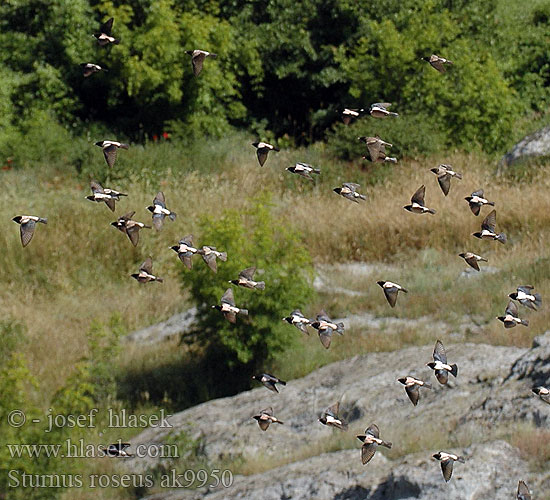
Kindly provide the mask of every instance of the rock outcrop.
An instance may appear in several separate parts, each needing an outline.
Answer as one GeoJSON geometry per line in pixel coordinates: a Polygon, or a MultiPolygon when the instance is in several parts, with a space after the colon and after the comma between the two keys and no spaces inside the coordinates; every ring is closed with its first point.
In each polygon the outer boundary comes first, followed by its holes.
{"type": "Polygon", "coordinates": [[[509,152],[504,155],[499,164],[499,167],[504,167],[509,166],[519,161],[532,159],[543,156],[550,156],[550,125],[527,136],[515,145],[509,152]]]}

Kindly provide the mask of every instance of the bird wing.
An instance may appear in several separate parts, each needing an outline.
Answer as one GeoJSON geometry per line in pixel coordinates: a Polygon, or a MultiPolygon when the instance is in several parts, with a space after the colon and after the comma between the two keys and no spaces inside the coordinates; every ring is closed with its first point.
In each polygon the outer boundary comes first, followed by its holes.
{"type": "Polygon", "coordinates": [[[411,203],[416,203],[422,206],[424,206],[425,191],[425,185],[422,185],[414,194],[411,199],[411,203]]]}
{"type": "Polygon", "coordinates": [[[318,314],[316,318],[318,322],[319,321],[325,321],[330,322],[330,319],[328,315],[324,309],[322,309],[318,314]]]}
{"type": "Polygon", "coordinates": [[[165,201],[165,197],[163,192],[161,191],[159,191],[155,197],[153,201],[153,205],[159,205],[163,207],[164,208],[166,208],[165,201]]]}
{"type": "Polygon", "coordinates": [[[505,314],[509,314],[514,317],[518,317],[518,310],[517,306],[514,302],[510,300],[505,310],[505,314]]]}
{"type": "Polygon", "coordinates": [[[104,200],[109,209],[113,212],[115,211],[115,207],[116,201],[114,198],[109,198],[104,200]]]}
{"type": "Polygon", "coordinates": [[[23,247],[27,246],[30,242],[34,234],[34,231],[37,223],[33,220],[29,220],[28,222],[20,224],[20,232],[21,242],[23,247]]]}
{"type": "Polygon", "coordinates": [[[368,463],[373,457],[375,453],[377,448],[377,444],[375,443],[372,443],[368,444],[363,444],[361,451],[361,455],[362,463],[363,465],[368,463]]]}
{"type": "Polygon", "coordinates": [[[142,264],[139,269],[140,271],[144,271],[149,274],[152,274],[152,265],[153,265],[151,256],[150,258],[149,256],[142,264]]]}
{"type": "Polygon", "coordinates": [[[348,126],[352,119],[352,116],[347,114],[343,114],[342,117],[343,123],[348,126]]]}
{"type": "Polygon", "coordinates": [[[531,495],[529,490],[525,482],[521,480],[520,480],[518,484],[517,497],[518,500],[531,500],[531,495]]]}
{"type": "Polygon", "coordinates": [[[382,151],[383,145],[376,139],[372,141],[367,140],[367,147],[370,157],[371,161],[375,161],[379,158],[380,154],[382,151]]]}
{"type": "Polygon", "coordinates": [[[453,470],[453,460],[449,459],[441,461],[441,467],[443,475],[444,478],[447,483],[451,478],[453,470]]]}
{"type": "Polygon", "coordinates": [[[480,212],[481,208],[481,206],[475,203],[469,202],[469,205],[471,210],[474,215],[478,216],[480,212]]]}
{"type": "Polygon", "coordinates": [[[165,217],[165,214],[159,214],[157,213],[152,216],[153,225],[158,232],[162,229],[165,217]]]}
{"type": "Polygon", "coordinates": [[[388,302],[392,308],[395,307],[396,302],[398,293],[398,289],[395,287],[388,288],[384,287],[383,286],[383,290],[386,298],[388,302]]]}
{"type": "Polygon", "coordinates": [[[116,160],[117,154],[117,148],[116,146],[111,144],[112,145],[105,146],[103,149],[103,153],[106,161],[109,167],[111,168],[113,167],[116,160]]]}
{"type": "Polygon", "coordinates": [[[440,186],[445,196],[447,196],[449,192],[450,188],[450,181],[451,177],[449,173],[445,173],[441,175],[438,175],[437,179],[440,186]]]}
{"type": "Polygon", "coordinates": [[[472,197],[476,196],[482,198],[484,197],[484,191],[483,189],[479,189],[471,194],[472,197]]]}
{"type": "Polygon", "coordinates": [[[135,211],[132,211],[125,214],[118,218],[121,220],[126,221],[131,219],[135,214],[135,211]]]}
{"type": "Polygon", "coordinates": [[[193,236],[192,234],[184,236],[180,241],[180,245],[182,243],[188,246],[193,246],[193,236]]]}
{"type": "Polygon", "coordinates": [[[93,193],[104,193],[103,187],[96,181],[92,180],[90,183],[90,186],[93,193]]]}
{"type": "Polygon", "coordinates": [[[392,104],[390,103],[384,102],[386,103],[375,103],[370,107],[375,106],[383,108],[390,108],[392,104]]]}
{"type": "Polygon", "coordinates": [[[231,323],[235,324],[236,322],[236,313],[229,311],[230,312],[225,312],[223,313],[225,318],[231,323]]]}
{"type": "Polygon", "coordinates": [[[225,292],[221,298],[221,303],[225,303],[231,305],[231,306],[235,306],[235,302],[232,288],[228,288],[225,292]]]}
{"type": "Polygon", "coordinates": [[[405,389],[408,396],[410,400],[413,404],[415,406],[417,405],[419,398],[419,389],[417,385],[416,384],[412,386],[406,386],[405,389]]]}
{"type": "Polygon", "coordinates": [[[206,57],[205,53],[200,52],[197,54],[192,56],[192,61],[193,71],[195,76],[198,76],[202,70],[203,66],[203,63],[206,57]]]}
{"type": "Polygon", "coordinates": [[[442,73],[445,73],[446,71],[446,67],[445,69],[443,62],[441,61],[442,60],[438,58],[436,59],[430,60],[430,63],[434,69],[435,68],[438,71],[442,73]]]}
{"type": "Polygon", "coordinates": [[[330,347],[332,336],[332,330],[330,329],[326,329],[322,330],[318,331],[320,341],[325,349],[327,349],[330,347]]]}
{"type": "Polygon", "coordinates": [[[496,211],[492,210],[487,216],[482,223],[481,228],[490,231],[494,233],[495,232],[496,222],[496,211]]]}
{"type": "Polygon", "coordinates": [[[272,407],[267,407],[267,408],[260,411],[260,414],[264,414],[269,416],[273,416],[273,411],[272,407]]]}
{"type": "Polygon", "coordinates": [[[533,286],[527,285],[517,286],[517,291],[520,292],[520,291],[526,294],[531,294],[531,292],[534,288],[533,286]]]}
{"type": "Polygon", "coordinates": [[[191,256],[187,256],[183,254],[180,254],[179,257],[182,262],[188,269],[192,269],[192,263],[191,256]]]}
{"type": "Polygon", "coordinates": [[[475,270],[480,271],[479,265],[477,259],[473,256],[469,258],[466,258],[465,260],[469,265],[475,269],[475,270]]]}
{"type": "Polygon", "coordinates": [[[269,150],[265,148],[258,148],[257,151],[257,157],[261,167],[262,166],[263,166],[267,158],[269,150]]]}
{"type": "Polygon", "coordinates": [[[447,358],[444,346],[440,340],[437,340],[434,349],[433,354],[433,358],[436,362],[438,360],[441,362],[446,364],[447,362],[447,358]]]}
{"type": "Polygon", "coordinates": [[[347,183],[342,183],[343,188],[344,187],[346,187],[349,189],[353,192],[355,192],[360,186],[359,184],[355,183],[351,183],[345,182],[347,183]]]}
{"type": "Polygon", "coordinates": [[[110,36],[111,34],[114,18],[111,18],[108,20],[100,26],[100,32],[102,33],[110,36]]]}
{"type": "Polygon", "coordinates": [[[245,269],[239,273],[239,277],[240,277],[244,278],[248,280],[252,280],[255,272],[256,271],[256,267],[250,267],[245,269]]]}
{"type": "Polygon", "coordinates": [[[259,427],[260,427],[262,431],[266,431],[269,426],[271,422],[270,420],[258,420],[259,427]]]}
{"type": "Polygon", "coordinates": [[[217,264],[216,257],[214,254],[210,254],[206,255],[202,254],[202,257],[204,261],[213,272],[217,273],[217,264]]]}
{"type": "Polygon", "coordinates": [[[365,434],[369,434],[374,437],[378,439],[379,437],[379,429],[376,424],[372,424],[366,429],[365,434]]]}
{"type": "Polygon", "coordinates": [[[328,415],[330,415],[335,418],[338,418],[339,408],[339,402],[336,402],[336,403],[326,409],[325,412],[328,415]]]}
{"type": "Polygon", "coordinates": [[[139,241],[139,226],[135,225],[137,226],[127,227],[126,229],[126,233],[128,236],[133,246],[138,246],[137,245],[139,241]]]}

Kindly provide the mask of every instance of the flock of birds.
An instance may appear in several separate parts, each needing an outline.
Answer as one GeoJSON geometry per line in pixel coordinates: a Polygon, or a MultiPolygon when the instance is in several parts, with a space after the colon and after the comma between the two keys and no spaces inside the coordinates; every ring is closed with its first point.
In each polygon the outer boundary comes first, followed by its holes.
{"type": "MultiPolygon", "coordinates": [[[[344,335],[344,323],[334,322],[323,309],[314,319],[308,319],[297,309],[282,319],[309,335],[308,326],[317,330],[321,344],[327,349],[331,346],[332,334],[344,335]]],[[[535,311],[542,303],[541,296],[529,285],[522,285],[509,295],[510,300],[505,310],[505,315],[497,317],[507,329],[519,325],[528,326],[528,321],[519,317],[516,302],[535,311]]],[[[213,272],[217,273],[217,261],[227,261],[227,254],[219,251],[213,246],[194,247],[193,235],[187,235],[171,248],[188,269],[192,269],[192,257],[199,254],[213,272]]],[[[425,365],[433,370],[438,383],[446,385],[449,375],[458,376],[457,364],[449,364],[443,343],[437,339],[432,356],[433,360],[425,365]]],[[[367,464],[373,457],[379,445],[392,448],[392,443],[380,439],[380,429],[373,423],[357,438],[362,442],[361,453],[362,464],[367,464]]],[[[368,147],[363,158],[372,162],[397,163],[397,158],[386,156],[386,149],[393,145],[376,136],[357,138],[368,147]]],[[[128,194],[104,187],[92,179],[90,184],[92,195],[85,197],[91,201],[105,204],[114,213],[117,201],[128,194]]],[[[160,190],[147,208],[152,214],[152,224],[156,230],[161,231],[166,217],[174,221],[177,214],[167,208],[165,196],[160,190]]],[[[137,246],[141,229],[152,227],[133,219],[135,212],[128,212],[111,224],[126,235],[133,246],[137,246]]],[[[238,315],[248,315],[248,310],[236,306],[232,288],[228,288],[222,296],[219,304],[211,306],[220,311],[229,322],[235,323],[238,315]]],[[[37,223],[47,224],[47,218],[30,215],[20,215],[11,219],[20,225],[21,246],[26,247],[33,237],[37,223]]],[[[494,208],[483,220],[480,231],[473,234],[476,238],[506,243],[506,234],[496,232],[496,212],[494,208]]],[[[431,389],[431,384],[409,375],[396,379],[402,384],[411,403],[416,406],[420,398],[420,388],[431,389]]],[[[435,174],[443,195],[448,196],[452,179],[462,179],[462,175],[445,163],[430,170],[435,174]]],[[[340,415],[340,403],[336,402],[325,410],[318,420],[322,424],[346,431],[349,426],[340,415]]],[[[425,185],[421,185],[411,198],[411,203],[402,208],[414,214],[436,214],[435,210],[425,206],[425,185]]],[[[237,279],[229,281],[233,285],[261,291],[265,289],[265,282],[254,280],[255,266],[242,270],[237,279]]],[[[101,148],[107,165],[111,168],[115,165],[118,149],[129,149],[129,144],[108,140],[94,143],[101,148]]],[[[454,462],[464,462],[464,458],[452,453],[441,451],[432,456],[440,462],[445,481],[451,480],[454,462]]],[[[399,292],[408,293],[407,289],[396,283],[381,280],[377,282],[391,308],[395,307],[399,292]]],[[[148,257],[132,277],[141,283],[162,282],[162,278],[154,275],[152,258],[148,257]]],[[[479,216],[482,206],[494,206],[494,202],[484,199],[484,190],[478,189],[465,199],[474,215],[479,216]]],[[[358,192],[360,185],[345,181],[341,187],[334,188],[334,192],[356,203],[367,197],[358,192]]],[[[121,43],[111,35],[114,19],[110,18],[94,36],[101,47],[121,43]]],[[[195,77],[201,73],[205,59],[217,55],[207,51],[195,49],[185,52],[192,57],[192,67],[195,77]]],[[[319,169],[305,163],[299,162],[285,170],[311,180],[321,173],[319,169]]],[[[261,430],[266,431],[271,423],[284,424],[274,414],[271,406],[254,416],[261,430]]],[[[398,113],[389,111],[391,103],[373,103],[367,113],[376,118],[397,117],[398,113]]],[[[270,374],[261,373],[252,378],[278,394],[277,384],[286,385],[286,382],[270,374]]],[[[278,152],[278,148],[266,142],[254,142],[259,164],[263,166],[271,151],[278,152]]],[[[444,73],[452,61],[433,54],[424,58],[437,71],[444,73]]],[[[347,125],[365,113],[365,109],[345,108],[341,114],[343,122],[347,125]]],[[[476,271],[480,271],[479,263],[488,260],[471,252],[458,254],[476,271]]],[[[108,456],[131,456],[126,450],[130,443],[119,443],[108,445],[108,456]]],[[[82,63],[82,69],[84,78],[107,69],[95,63],[82,63]]],[[[521,500],[531,500],[531,495],[525,483],[520,480],[516,497],[521,500]]],[[[532,391],[550,405],[550,388],[536,387],[532,391]]]]}

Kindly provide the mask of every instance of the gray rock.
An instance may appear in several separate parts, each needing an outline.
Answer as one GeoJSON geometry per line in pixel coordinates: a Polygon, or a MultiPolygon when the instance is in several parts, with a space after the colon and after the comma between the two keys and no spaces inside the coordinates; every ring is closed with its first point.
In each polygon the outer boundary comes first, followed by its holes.
{"type": "Polygon", "coordinates": [[[550,125],[527,136],[519,142],[507,153],[503,157],[499,163],[499,167],[503,168],[512,165],[521,160],[528,160],[538,157],[550,155],[550,125]]]}
{"type": "Polygon", "coordinates": [[[158,323],[137,331],[130,333],[124,337],[124,341],[146,344],[151,344],[166,340],[177,335],[184,333],[192,326],[196,318],[197,311],[196,306],[186,311],[174,315],[164,322],[158,323]]]}
{"type": "Polygon", "coordinates": [[[523,478],[533,488],[526,462],[520,458],[518,450],[503,441],[496,441],[451,451],[465,456],[466,464],[456,463],[449,484],[443,480],[439,462],[431,459],[431,453],[418,453],[393,461],[387,459],[379,452],[366,467],[361,464],[359,450],[348,450],[325,454],[280,467],[264,473],[250,476],[236,476],[231,487],[214,491],[205,489],[195,490],[166,491],[147,497],[146,500],[197,500],[201,499],[220,500],[228,498],[274,500],[345,500],[432,500],[440,498],[451,498],[455,500],[489,499],[494,500],[514,499],[518,480],[523,478]]]}

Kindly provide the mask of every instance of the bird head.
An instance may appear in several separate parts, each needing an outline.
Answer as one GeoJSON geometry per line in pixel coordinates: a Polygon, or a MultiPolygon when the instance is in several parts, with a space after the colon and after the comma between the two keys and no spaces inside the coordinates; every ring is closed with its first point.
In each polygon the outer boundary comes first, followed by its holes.
{"type": "Polygon", "coordinates": [[[482,239],[481,232],[478,232],[471,234],[475,237],[479,239],[482,239]]]}
{"type": "Polygon", "coordinates": [[[398,381],[403,384],[406,384],[406,377],[400,377],[402,378],[398,378],[398,381]]]}
{"type": "Polygon", "coordinates": [[[412,205],[406,205],[408,206],[404,206],[403,208],[408,211],[411,212],[412,212],[412,205]]]}
{"type": "Polygon", "coordinates": [[[464,199],[469,202],[472,200],[472,197],[470,196],[466,197],[464,199]]]}
{"type": "Polygon", "coordinates": [[[436,363],[434,362],[428,362],[430,363],[426,363],[426,367],[427,366],[432,369],[436,369],[435,368],[436,363]]]}
{"type": "Polygon", "coordinates": [[[384,286],[385,282],[385,281],[380,280],[376,282],[378,283],[377,284],[382,287],[384,286]]]}
{"type": "Polygon", "coordinates": [[[148,210],[151,212],[154,212],[155,208],[154,206],[148,206],[147,209],[148,210]]]}
{"type": "Polygon", "coordinates": [[[318,417],[318,421],[325,425],[327,424],[326,416],[325,418],[324,416],[319,418],[318,417]]]}
{"type": "Polygon", "coordinates": [[[342,189],[343,188],[337,187],[339,188],[334,188],[333,191],[338,194],[340,194],[340,193],[342,189]]]}
{"type": "Polygon", "coordinates": [[[169,247],[169,248],[176,252],[179,252],[179,246],[177,245],[176,245],[169,247]]]}
{"type": "Polygon", "coordinates": [[[466,254],[465,253],[464,253],[457,254],[461,257],[464,258],[466,254]]]}
{"type": "Polygon", "coordinates": [[[237,280],[230,280],[227,282],[234,285],[238,285],[239,281],[237,280]]]}
{"type": "Polygon", "coordinates": [[[517,299],[517,295],[519,295],[515,292],[510,294],[509,293],[508,297],[514,300],[516,300],[517,299]]]}
{"type": "Polygon", "coordinates": [[[12,220],[13,221],[17,223],[21,223],[20,222],[22,218],[22,216],[15,216],[17,217],[13,217],[12,220]]]}
{"type": "Polygon", "coordinates": [[[441,452],[439,452],[437,453],[432,455],[432,458],[439,460],[440,460],[441,456],[441,452]]]}
{"type": "Polygon", "coordinates": [[[105,141],[99,141],[94,144],[97,146],[102,147],[104,142],[105,141]]]}

